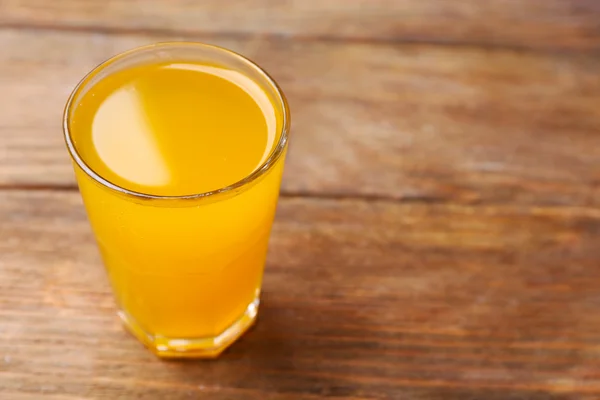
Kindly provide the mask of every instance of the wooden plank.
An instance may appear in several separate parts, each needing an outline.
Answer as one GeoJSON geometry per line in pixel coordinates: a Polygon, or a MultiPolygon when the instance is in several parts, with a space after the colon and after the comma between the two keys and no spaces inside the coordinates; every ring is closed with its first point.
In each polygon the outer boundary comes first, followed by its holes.
{"type": "Polygon", "coordinates": [[[87,0],[3,0],[0,4],[0,24],[7,26],[51,26],[66,29],[84,29],[102,31],[146,31],[179,32],[189,35],[224,33],[235,35],[278,35],[305,38],[424,42],[495,45],[534,48],[598,49],[600,45],[600,4],[595,0],[464,0],[458,1],[436,0],[331,0],[275,1],[271,0],[229,1],[225,7],[221,0],[190,1],[186,0],[107,1],[87,0]]]}
{"type": "MultiPolygon", "coordinates": [[[[265,67],[280,81],[290,100],[293,116],[293,135],[283,188],[288,193],[340,196],[365,196],[461,202],[584,205],[600,205],[600,134],[600,82],[597,78],[600,62],[598,55],[535,54],[502,50],[483,51],[473,48],[445,48],[441,47],[298,42],[282,40],[248,40],[217,38],[212,41],[249,55],[265,67]]],[[[0,32],[0,86],[3,92],[0,110],[0,184],[12,186],[74,185],[71,168],[62,140],[60,123],[63,105],[72,87],[92,66],[118,51],[165,38],[130,35],[75,35],[65,32],[5,30],[0,32]]]]}
{"type": "Polygon", "coordinates": [[[16,393],[34,399],[43,394],[57,398],[159,398],[180,399],[204,396],[213,399],[433,399],[555,399],[596,398],[600,393],[600,304],[598,300],[600,211],[580,208],[479,207],[368,202],[357,200],[282,199],[276,221],[264,285],[264,300],[258,325],[216,362],[160,362],[122,331],[115,317],[111,295],[77,193],[49,191],[0,191],[0,398],[16,393]]]}

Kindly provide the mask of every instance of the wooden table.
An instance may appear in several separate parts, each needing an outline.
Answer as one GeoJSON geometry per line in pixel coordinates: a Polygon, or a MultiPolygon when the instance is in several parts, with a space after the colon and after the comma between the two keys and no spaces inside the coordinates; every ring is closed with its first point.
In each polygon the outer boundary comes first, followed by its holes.
{"type": "Polygon", "coordinates": [[[299,1],[151,0],[0,0],[0,398],[8,400],[143,399],[486,399],[599,399],[600,389],[600,3],[596,0],[310,0],[299,1]],[[162,362],[124,332],[116,318],[113,301],[79,197],[61,135],[61,113],[68,94],[83,74],[107,57],[130,47],[168,39],[198,40],[222,45],[246,54],[270,71],[287,92],[293,112],[293,137],[265,276],[263,304],[258,325],[217,361],[162,362]]]}

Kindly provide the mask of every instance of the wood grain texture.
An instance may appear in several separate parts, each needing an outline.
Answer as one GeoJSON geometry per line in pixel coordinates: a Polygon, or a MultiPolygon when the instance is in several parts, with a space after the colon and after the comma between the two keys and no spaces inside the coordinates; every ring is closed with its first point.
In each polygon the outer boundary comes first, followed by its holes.
{"type": "Polygon", "coordinates": [[[219,360],[211,362],[160,362],[122,331],[116,319],[108,285],[77,193],[48,191],[2,191],[0,199],[0,398],[38,399],[42,394],[56,400],[91,399],[321,399],[592,399],[600,396],[600,323],[598,281],[600,211],[571,208],[478,207],[404,204],[352,200],[282,199],[273,235],[264,286],[264,300],[258,325],[219,360]]]}
{"type": "Polygon", "coordinates": [[[0,400],[150,399],[267,400],[405,400],[590,400],[600,398],[600,210],[600,23],[600,2],[593,0],[304,0],[202,1],[180,0],[0,0],[0,355],[0,400]],[[116,319],[112,297],[77,193],[61,131],[61,110],[72,88],[95,64],[123,50],[154,41],[188,39],[215,43],[243,53],[265,67],[285,89],[292,107],[293,129],[282,198],[272,238],[258,325],[218,360],[207,362],[164,362],[156,359],[123,331],[116,319]]]}
{"type": "Polygon", "coordinates": [[[228,1],[225,6],[222,0],[172,0],[167,2],[160,0],[111,0],[107,1],[89,0],[3,0],[0,4],[0,24],[7,26],[51,26],[63,29],[84,29],[100,31],[141,31],[178,32],[188,35],[223,33],[234,35],[275,35],[332,40],[343,39],[357,40],[426,42],[494,45],[533,48],[600,49],[600,4],[595,0],[464,0],[458,1],[436,0],[260,0],[228,1]]]}
{"type": "MultiPolygon", "coordinates": [[[[600,55],[568,55],[428,46],[372,45],[356,43],[319,43],[257,38],[248,40],[216,37],[211,41],[246,54],[265,66],[282,85],[289,98],[293,113],[292,141],[283,188],[286,193],[331,196],[359,196],[467,203],[502,203],[594,206],[600,204],[600,79],[600,55]]],[[[64,103],[75,83],[96,64],[119,51],[168,37],[136,35],[74,34],[68,32],[0,30],[0,86],[5,100],[0,108],[0,186],[73,186],[71,167],[62,141],[61,116],[64,103]]]]}

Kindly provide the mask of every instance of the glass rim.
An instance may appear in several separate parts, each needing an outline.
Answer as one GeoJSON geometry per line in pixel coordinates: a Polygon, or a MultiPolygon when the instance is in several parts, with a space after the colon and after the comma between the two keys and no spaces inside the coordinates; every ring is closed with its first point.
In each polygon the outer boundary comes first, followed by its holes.
{"type": "Polygon", "coordinates": [[[150,44],[133,48],[117,54],[107,59],[96,66],[81,79],[72,91],[65,106],[63,114],[63,132],[66,145],[71,157],[82,171],[97,183],[118,193],[142,200],[195,200],[207,198],[216,198],[243,188],[247,187],[268,172],[282,155],[286,147],[290,126],[290,113],[288,104],[283,92],[277,83],[264,69],[248,58],[236,52],[220,46],[198,42],[188,41],[168,41],[150,44]],[[263,87],[265,83],[272,86],[282,112],[282,120],[280,136],[278,141],[272,148],[268,157],[256,168],[252,172],[236,182],[220,188],[204,192],[185,195],[157,195],[135,191],[114,183],[102,176],[86,163],[77,150],[71,137],[70,116],[75,107],[74,100],[86,86],[91,79],[107,67],[118,61],[142,51],[174,46],[191,47],[210,49],[225,53],[237,59],[258,73],[266,82],[255,82],[263,87]]]}

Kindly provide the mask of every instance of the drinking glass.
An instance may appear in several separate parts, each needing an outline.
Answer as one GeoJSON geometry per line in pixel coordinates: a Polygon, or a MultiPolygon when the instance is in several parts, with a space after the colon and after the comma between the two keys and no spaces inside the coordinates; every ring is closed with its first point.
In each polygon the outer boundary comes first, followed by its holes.
{"type": "MultiPolygon", "coordinates": [[[[85,208],[115,295],[119,316],[132,334],[157,355],[163,357],[215,357],[245,332],[256,319],[268,242],[277,203],[290,126],[289,109],[284,95],[273,79],[253,62],[229,50],[200,43],[161,43],[127,51],[99,65],[76,86],[67,103],[64,115],[64,134],[85,208]],[[73,138],[78,136],[71,129],[73,115],[82,97],[93,85],[120,70],[157,61],[167,61],[203,63],[240,72],[257,84],[268,98],[275,111],[277,135],[269,155],[260,166],[238,182],[209,192],[183,196],[161,196],[137,192],[111,182],[96,172],[80,154],[73,138]]],[[[231,108],[231,117],[235,118],[236,110],[231,108]]]]}

